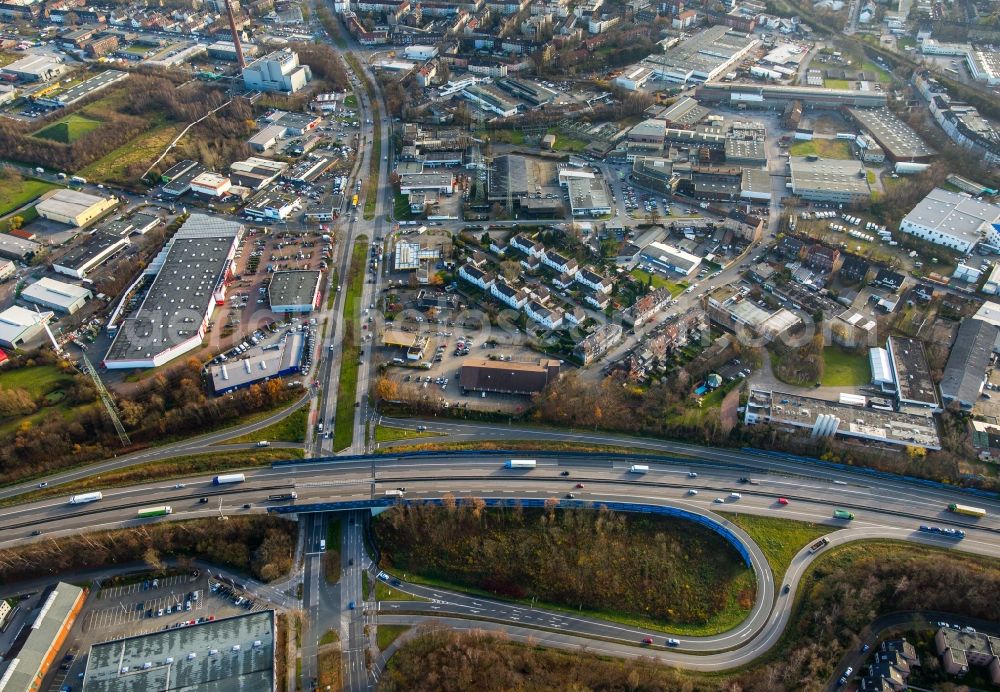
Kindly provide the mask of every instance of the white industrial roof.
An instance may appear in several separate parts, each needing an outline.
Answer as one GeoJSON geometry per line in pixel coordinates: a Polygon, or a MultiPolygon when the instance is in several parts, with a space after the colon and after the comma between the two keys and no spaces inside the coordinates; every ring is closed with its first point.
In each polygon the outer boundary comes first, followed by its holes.
{"type": "Polygon", "coordinates": [[[936,187],[911,211],[904,217],[903,222],[921,226],[954,236],[965,237],[974,242],[979,240],[980,230],[984,223],[995,223],[1000,221],[1000,207],[973,199],[966,195],[952,192],[936,187]]]}
{"type": "Polygon", "coordinates": [[[872,374],[872,383],[880,385],[892,385],[895,381],[889,361],[889,356],[886,349],[878,347],[869,349],[869,354],[870,366],[872,374]]]}
{"type": "Polygon", "coordinates": [[[72,305],[82,298],[86,299],[92,296],[91,291],[83,287],[55,280],[47,277],[43,277],[23,290],[21,297],[30,302],[35,302],[61,308],[68,311],[72,305]]]}
{"type": "Polygon", "coordinates": [[[43,312],[39,313],[19,306],[12,306],[0,313],[0,342],[13,343],[28,329],[54,316],[53,312],[43,312]]]}

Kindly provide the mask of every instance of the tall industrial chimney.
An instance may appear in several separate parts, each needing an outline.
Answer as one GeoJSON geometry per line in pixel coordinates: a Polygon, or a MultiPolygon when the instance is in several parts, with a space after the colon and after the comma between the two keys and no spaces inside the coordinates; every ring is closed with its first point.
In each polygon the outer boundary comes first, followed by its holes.
{"type": "Polygon", "coordinates": [[[239,35],[237,28],[234,14],[230,0],[225,0],[226,9],[229,22],[238,63],[241,74],[246,67],[246,63],[239,35]]]}

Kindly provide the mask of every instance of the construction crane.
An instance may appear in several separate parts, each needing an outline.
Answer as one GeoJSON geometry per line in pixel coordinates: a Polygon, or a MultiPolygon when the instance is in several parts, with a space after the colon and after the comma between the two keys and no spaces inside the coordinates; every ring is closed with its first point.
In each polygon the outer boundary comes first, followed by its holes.
{"type": "Polygon", "coordinates": [[[111,396],[104,386],[96,370],[84,352],[81,356],[83,368],[93,381],[105,409],[112,421],[124,448],[132,444],[131,443],[119,416],[117,409],[111,396]]]}
{"type": "MultiPolygon", "coordinates": [[[[48,324],[48,319],[43,317],[42,313],[38,309],[37,305],[33,305],[34,309],[39,316],[39,320],[52,344],[53,348],[56,353],[61,355],[63,352],[62,348],[55,338],[48,324]]],[[[53,313],[46,313],[51,316],[53,313]]]]}

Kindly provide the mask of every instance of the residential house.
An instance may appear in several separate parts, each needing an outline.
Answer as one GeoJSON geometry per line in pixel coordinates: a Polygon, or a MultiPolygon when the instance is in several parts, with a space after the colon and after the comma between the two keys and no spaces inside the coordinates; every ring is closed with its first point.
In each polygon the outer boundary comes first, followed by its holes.
{"type": "Polygon", "coordinates": [[[529,299],[526,291],[520,288],[514,288],[507,284],[505,280],[501,278],[496,278],[489,289],[491,295],[510,307],[516,310],[520,310],[525,306],[529,299]]]}
{"type": "Polygon", "coordinates": [[[562,325],[564,316],[561,310],[557,308],[548,308],[533,299],[524,306],[524,310],[527,317],[537,323],[549,329],[556,329],[562,325]]]}
{"type": "Polygon", "coordinates": [[[601,293],[596,293],[594,294],[588,294],[584,297],[584,301],[599,310],[603,311],[607,309],[611,302],[611,298],[609,295],[601,293]]]}
{"type": "Polygon", "coordinates": [[[565,290],[571,287],[574,282],[574,278],[568,274],[564,273],[553,279],[553,285],[560,290],[565,290]]]}
{"type": "Polygon", "coordinates": [[[842,282],[847,283],[855,283],[862,282],[867,275],[871,267],[870,263],[862,257],[856,255],[845,253],[843,256],[843,261],[839,270],[839,277],[842,282]]]}
{"type": "Polygon", "coordinates": [[[544,250],[540,258],[543,264],[555,270],[570,276],[575,275],[579,267],[575,259],[567,258],[554,250],[544,250]]]}
{"type": "Polygon", "coordinates": [[[904,281],[903,275],[885,268],[880,268],[875,278],[872,282],[872,285],[884,288],[895,293],[900,289],[904,281]]]}
{"type": "Polygon", "coordinates": [[[575,347],[573,353],[585,367],[599,359],[621,340],[623,333],[622,326],[613,323],[603,325],[580,341],[575,347]]]}
{"type": "Polygon", "coordinates": [[[540,258],[530,255],[520,261],[521,266],[528,272],[535,272],[541,269],[542,264],[540,258]]]}
{"type": "Polygon", "coordinates": [[[793,261],[799,261],[804,251],[806,246],[805,242],[793,236],[785,235],[774,248],[774,252],[784,260],[793,261]]]}
{"type": "Polygon", "coordinates": [[[566,321],[575,326],[582,324],[587,318],[585,311],[578,307],[574,307],[564,313],[566,321]]]}
{"type": "Polygon", "coordinates": [[[807,248],[803,264],[808,267],[818,272],[825,274],[831,273],[834,267],[839,260],[840,256],[840,250],[817,244],[815,244],[807,248]]]}
{"type": "Polygon", "coordinates": [[[545,248],[542,244],[534,241],[522,234],[518,234],[510,240],[510,245],[531,257],[539,258],[540,259],[545,252],[545,248]]]}
{"type": "Polygon", "coordinates": [[[482,270],[470,263],[461,266],[458,273],[461,278],[470,283],[485,291],[490,291],[494,283],[494,277],[489,273],[482,270]]]}
{"type": "Polygon", "coordinates": [[[576,274],[575,278],[577,282],[599,293],[610,294],[613,288],[613,282],[609,279],[600,275],[590,267],[585,267],[576,274]]]}

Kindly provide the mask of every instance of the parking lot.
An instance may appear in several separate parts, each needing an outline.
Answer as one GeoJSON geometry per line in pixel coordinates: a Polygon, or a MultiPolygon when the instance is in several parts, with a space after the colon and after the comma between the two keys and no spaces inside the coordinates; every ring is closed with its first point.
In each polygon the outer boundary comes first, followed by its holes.
{"type": "Polygon", "coordinates": [[[450,327],[446,321],[443,329],[423,332],[429,338],[422,362],[429,362],[430,368],[419,367],[413,360],[401,365],[393,358],[406,359],[396,348],[381,348],[380,357],[392,365],[387,372],[398,384],[401,391],[413,399],[423,398],[444,403],[445,407],[458,407],[482,410],[518,412],[528,406],[529,398],[525,396],[491,393],[485,395],[475,392],[463,393],[459,383],[462,364],[467,359],[488,359],[537,363],[541,355],[519,344],[518,334],[497,336],[484,332],[482,336],[477,335],[478,330],[450,327]]]}
{"type": "Polygon", "coordinates": [[[234,270],[236,277],[229,287],[225,303],[212,318],[216,327],[212,332],[212,349],[217,353],[237,346],[245,341],[248,347],[254,345],[254,337],[259,341],[263,341],[267,327],[276,321],[280,324],[284,318],[271,312],[267,292],[272,272],[282,270],[319,270],[326,276],[328,263],[332,257],[333,247],[331,237],[319,230],[302,234],[281,231],[265,233],[258,229],[251,229],[245,236],[235,255],[234,270]]]}
{"type": "Polygon", "coordinates": [[[180,612],[188,613],[202,611],[204,604],[199,591],[188,592],[172,590],[168,593],[163,593],[138,602],[131,607],[127,606],[122,602],[90,613],[84,625],[84,630],[109,628],[153,617],[161,617],[165,614],[180,612]]]}
{"type": "Polygon", "coordinates": [[[269,604],[236,586],[224,583],[196,570],[192,573],[177,574],[156,579],[150,578],[102,589],[88,601],[69,638],[68,648],[60,654],[62,659],[44,688],[56,692],[67,684],[75,686],[82,677],[86,664],[86,653],[92,644],[179,627],[269,608],[269,604]]]}

